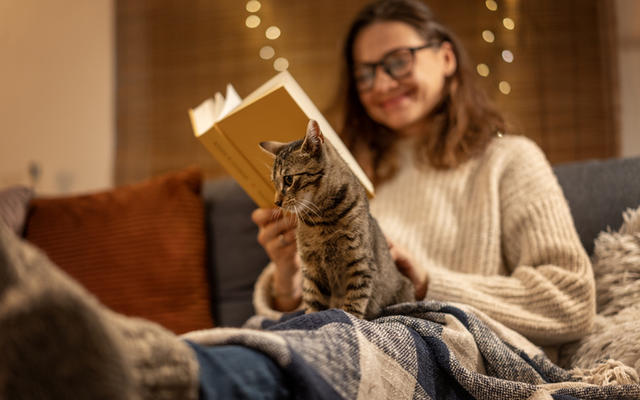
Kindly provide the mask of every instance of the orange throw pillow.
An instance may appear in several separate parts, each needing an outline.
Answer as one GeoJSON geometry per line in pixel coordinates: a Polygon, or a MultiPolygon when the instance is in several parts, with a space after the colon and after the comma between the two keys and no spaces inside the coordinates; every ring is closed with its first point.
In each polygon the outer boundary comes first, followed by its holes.
{"type": "Polygon", "coordinates": [[[201,196],[202,173],[196,167],[161,176],[142,183],[120,187],[100,193],[67,197],[39,198],[32,200],[26,227],[26,238],[47,253],[50,259],[78,281],[108,307],[123,314],[142,317],[156,322],[176,333],[211,327],[210,297],[205,268],[205,240],[204,205],[201,196]]]}

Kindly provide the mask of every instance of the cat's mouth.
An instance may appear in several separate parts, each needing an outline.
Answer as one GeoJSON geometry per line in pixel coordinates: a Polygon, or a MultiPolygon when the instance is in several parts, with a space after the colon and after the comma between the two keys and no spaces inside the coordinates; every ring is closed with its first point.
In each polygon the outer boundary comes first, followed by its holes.
{"type": "Polygon", "coordinates": [[[310,220],[318,218],[321,215],[320,208],[313,203],[312,199],[304,197],[297,199],[291,199],[288,201],[283,202],[281,207],[283,211],[287,212],[305,220],[310,220]]]}

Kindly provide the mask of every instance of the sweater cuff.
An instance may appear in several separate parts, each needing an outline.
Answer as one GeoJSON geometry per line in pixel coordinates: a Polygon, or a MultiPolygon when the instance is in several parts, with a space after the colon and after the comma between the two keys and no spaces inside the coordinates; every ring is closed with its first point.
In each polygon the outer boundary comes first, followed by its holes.
{"type": "Polygon", "coordinates": [[[273,284],[273,278],[275,267],[274,263],[270,262],[264,269],[257,279],[254,289],[253,298],[253,303],[256,314],[271,319],[278,320],[283,314],[283,313],[273,308],[273,299],[271,295],[273,284]]]}
{"type": "Polygon", "coordinates": [[[451,282],[452,271],[441,271],[437,269],[433,269],[429,271],[429,281],[425,298],[425,300],[432,300],[444,302],[453,301],[461,302],[464,297],[464,286],[459,282],[456,284],[451,282]]]}

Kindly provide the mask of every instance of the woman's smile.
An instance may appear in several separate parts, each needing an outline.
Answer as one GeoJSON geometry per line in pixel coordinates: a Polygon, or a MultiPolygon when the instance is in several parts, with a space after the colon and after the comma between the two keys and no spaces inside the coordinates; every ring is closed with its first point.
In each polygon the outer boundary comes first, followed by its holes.
{"type": "Polygon", "coordinates": [[[401,92],[395,93],[390,94],[385,96],[380,100],[378,104],[384,111],[388,112],[403,108],[411,101],[413,96],[415,93],[415,89],[413,90],[406,90],[401,92]]]}

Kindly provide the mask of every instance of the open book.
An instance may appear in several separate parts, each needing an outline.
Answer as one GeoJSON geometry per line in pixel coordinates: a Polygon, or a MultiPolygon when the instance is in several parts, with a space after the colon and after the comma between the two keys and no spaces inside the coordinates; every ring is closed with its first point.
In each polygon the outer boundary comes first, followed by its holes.
{"type": "Polygon", "coordinates": [[[373,185],[334,130],[302,89],[289,73],[285,71],[280,73],[261,86],[243,100],[238,95],[231,85],[227,85],[226,97],[219,93],[189,111],[192,127],[195,135],[209,151],[255,202],[260,207],[268,208],[274,206],[275,191],[271,178],[272,158],[260,149],[259,143],[265,141],[289,142],[303,138],[309,119],[316,119],[324,136],[334,147],[349,166],[365,188],[370,197],[374,194],[373,185]]]}

